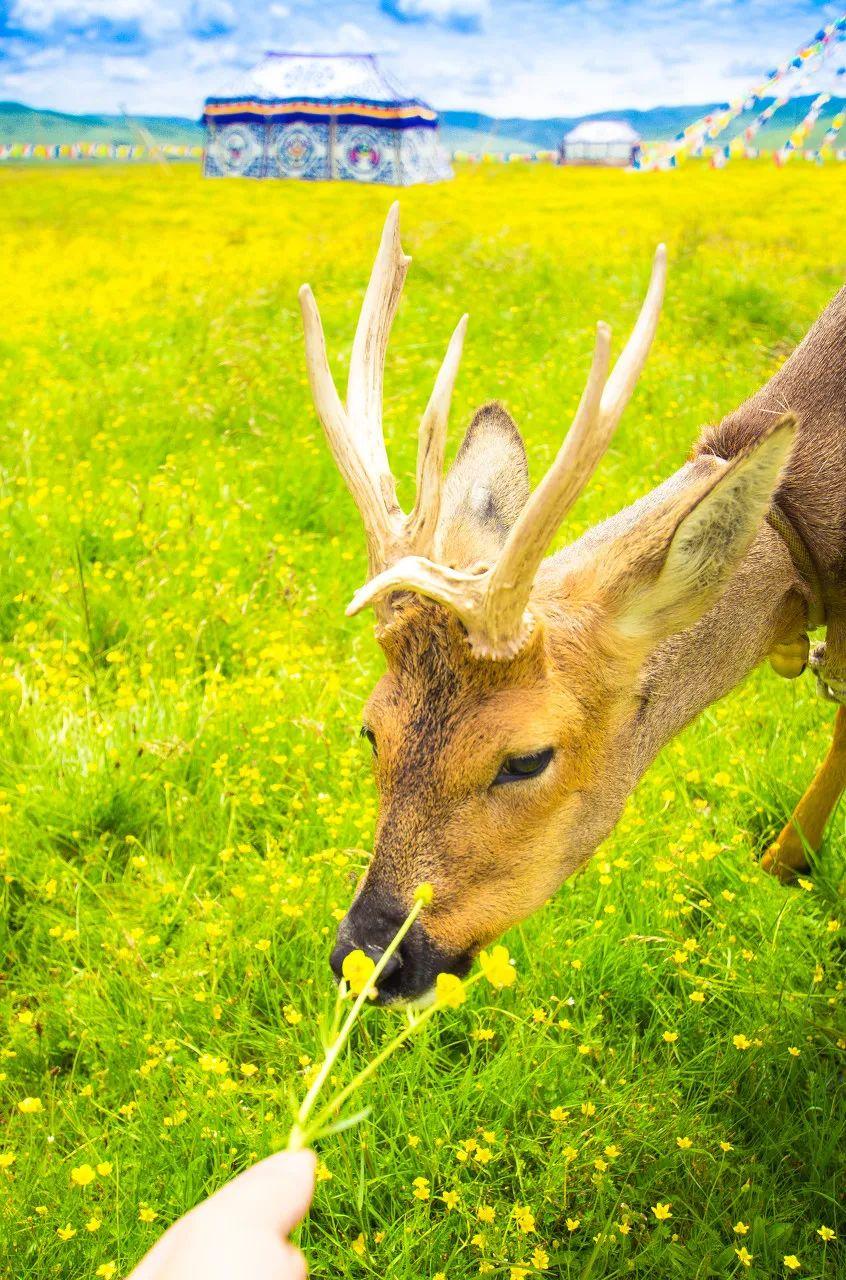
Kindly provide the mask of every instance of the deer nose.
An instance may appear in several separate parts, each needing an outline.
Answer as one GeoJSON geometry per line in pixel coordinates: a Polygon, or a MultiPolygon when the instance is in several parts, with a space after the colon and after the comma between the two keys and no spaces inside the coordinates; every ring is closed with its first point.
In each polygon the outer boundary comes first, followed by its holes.
{"type": "MultiPolygon", "coordinates": [[[[384,954],[384,949],[368,943],[363,943],[357,946],[346,941],[338,941],[330,955],[330,966],[336,978],[340,981],[343,975],[343,962],[347,955],[352,951],[359,949],[372,959],[377,965],[384,954]]],[[[401,969],[403,961],[399,951],[392,953],[385,965],[380,976],[380,984],[387,982],[401,969]]]]}
{"type": "MultiPolygon", "coordinates": [[[[378,980],[378,1002],[384,1004],[405,1000],[415,1000],[425,995],[433,986],[438,973],[449,972],[464,977],[471,964],[470,952],[455,956],[444,951],[425,932],[420,920],[416,920],[388,961],[378,980]]],[[[406,916],[406,910],[399,902],[381,891],[370,890],[366,885],[339,926],[336,943],[330,957],[330,965],[337,979],[341,978],[344,959],[351,951],[359,949],[378,963],[406,916]]]]}
{"type": "MultiPolygon", "coordinates": [[[[403,921],[406,913],[398,902],[381,893],[372,895],[365,892],[358,897],[339,926],[335,946],[330,957],[330,965],[337,979],[341,980],[344,960],[351,951],[360,950],[378,964],[403,921]]],[[[389,958],[380,976],[379,983],[380,993],[384,998],[390,992],[404,963],[403,947],[406,939],[389,958]]]]}

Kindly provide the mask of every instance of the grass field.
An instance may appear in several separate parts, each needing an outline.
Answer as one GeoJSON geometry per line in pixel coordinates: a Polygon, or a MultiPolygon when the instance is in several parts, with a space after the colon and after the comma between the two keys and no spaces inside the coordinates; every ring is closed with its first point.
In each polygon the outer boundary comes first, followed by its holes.
{"type": "MultiPolygon", "coordinates": [[[[203,183],[193,168],[0,170],[3,274],[0,278],[0,836],[3,870],[0,1275],[38,1279],[123,1276],[169,1222],[239,1169],[284,1142],[292,1107],[321,1053],[321,1026],[335,999],[327,965],[330,938],[369,850],[376,806],[359,709],[381,667],[368,616],[347,622],[342,610],[365,571],[359,522],[325,449],[307,394],[295,288],[306,278],[316,287],[337,369],[343,367],[390,192],[356,187],[203,183]]],[[[605,1277],[846,1276],[846,1111],[843,1089],[844,816],[837,815],[814,877],[789,890],[758,872],[755,857],[785,818],[825,751],[832,715],[806,678],[791,685],[764,669],[664,751],[595,861],[530,922],[507,935],[519,981],[492,999],[477,985],[463,1008],[444,1012],[366,1088],[370,1119],[324,1145],[315,1207],[299,1238],[317,1277],[605,1277]]],[[[846,167],[796,164],[782,172],[753,164],[649,176],[501,166],[462,172],[453,184],[402,193],[404,241],[415,258],[389,356],[386,419],[389,450],[408,497],[418,419],[455,318],[468,308],[472,322],[453,415],[452,444],[478,402],[501,396],[523,426],[536,479],[553,455],[581,388],[598,316],[611,321],[619,342],[638,307],[655,241],[666,238],[672,262],[667,302],[654,354],[605,465],[567,527],[570,534],[609,514],[679,465],[701,425],[732,409],[776,368],[846,276],[842,221],[846,167]]],[[[397,1029],[402,1013],[371,1009],[338,1078],[346,1079],[397,1029]]]]}

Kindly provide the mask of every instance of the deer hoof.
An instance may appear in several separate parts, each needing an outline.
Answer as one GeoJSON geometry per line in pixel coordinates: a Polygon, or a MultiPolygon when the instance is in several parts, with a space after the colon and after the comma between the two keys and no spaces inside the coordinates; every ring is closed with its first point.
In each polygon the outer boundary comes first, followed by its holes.
{"type": "Polygon", "coordinates": [[[799,874],[807,874],[811,871],[805,860],[804,849],[800,846],[796,849],[791,849],[789,845],[781,845],[777,843],[769,848],[762,857],[760,865],[765,872],[776,877],[784,884],[793,883],[799,874]]]}

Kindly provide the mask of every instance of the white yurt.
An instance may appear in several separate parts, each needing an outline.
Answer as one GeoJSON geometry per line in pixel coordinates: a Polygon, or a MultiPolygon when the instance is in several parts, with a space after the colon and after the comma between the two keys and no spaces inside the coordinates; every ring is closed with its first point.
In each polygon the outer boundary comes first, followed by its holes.
{"type": "Polygon", "coordinates": [[[440,145],[437,113],[421,100],[403,95],[390,81],[371,54],[329,55],[270,52],[240,83],[206,100],[203,117],[206,133],[204,172],[207,177],[335,179],[404,185],[452,178],[450,164],[440,145]]]}
{"type": "Polygon", "coordinates": [[[565,135],[560,149],[560,163],[565,164],[628,166],[635,164],[640,152],[641,138],[634,128],[625,121],[613,120],[592,120],[581,122],[565,135]]]}

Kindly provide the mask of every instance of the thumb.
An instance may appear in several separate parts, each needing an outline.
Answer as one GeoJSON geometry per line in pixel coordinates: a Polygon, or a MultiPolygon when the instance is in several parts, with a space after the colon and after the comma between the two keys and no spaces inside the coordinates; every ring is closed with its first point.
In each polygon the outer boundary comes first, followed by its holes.
{"type": "Polygon", "coordinates": [[[208,1203],[237,1212],[244,1222],[258,1229],[270,1230],[285,1238],[305,1215],[311,1202],[315,1181],[316,1157],[312,1151],[305,1150],[296,1153],[286,1152],[276,1153],[250,1168],[216,1194],[208,1203]]]}

